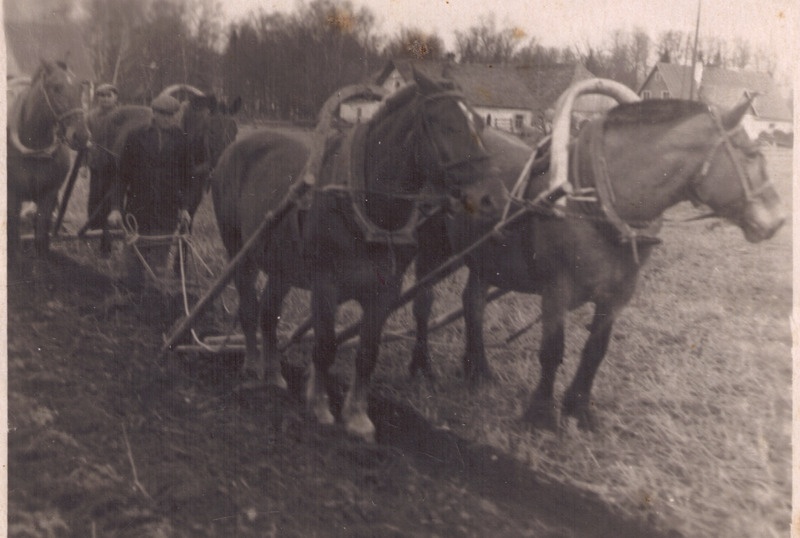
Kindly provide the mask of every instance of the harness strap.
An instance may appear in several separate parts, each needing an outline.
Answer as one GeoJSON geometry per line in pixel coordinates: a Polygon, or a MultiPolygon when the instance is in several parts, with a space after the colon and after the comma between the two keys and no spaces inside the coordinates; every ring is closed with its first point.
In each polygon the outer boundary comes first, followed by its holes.
{"type": "MultiPolygon", "coordinates": [[[[599,202],[600,209],[606,218],[620,234],[620,242],[625,243],[630,243],[634,260],[638,265],[640,261],[638,251],[639,243],[654,245],[662,242],[657,236],[661,228],[663,220],[660,216],[652,221],[636,222],[628,222],[619,215],[616,209],[616,197],[611,179],[609,175],[604,149],[604,133],[605,125],[603,120],[598,120],[590,123],[586,128],[587,132],[585,136],[589,139],[589,151],[591,162],[591,170],[594,177],[594,186],[599,202]]],[[[580,144],[577,144],[574,153],[579,153],[580,144]]],[[[573,168],[573,173],[577,173],[577,169],[573,168]]]]}
{"type": "Polygon", "coordinates": [[[21,154],[26,157],[38,159],[47,159],[52,158],[55,153],[61,146],[61,142],[54,129],[53,134],[53,140],[50,146],[40,149],[27,148],[21,141],[19,133],[19,126],[21,121],[23,98],[25,91],[30,91],[31,87],[31,82],[27,80],[21,80],[16,85],[27,88],[13,96],[13,102],[8,124],[7,129],[8,138],[14,148],[21,154]]]}

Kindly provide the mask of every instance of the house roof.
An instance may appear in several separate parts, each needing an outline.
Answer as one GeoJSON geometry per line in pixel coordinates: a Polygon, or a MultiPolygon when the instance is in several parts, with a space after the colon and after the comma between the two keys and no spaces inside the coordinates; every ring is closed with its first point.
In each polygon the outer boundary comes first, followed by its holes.
{"type": "Polygon", "coordinates": [[[444,73],[458,84],[471,105],[480,107],[530,109],[536,108],[537,102],[533,94],[516,72],[515,68],[509,66],[484,64],[460,64],[426,60],[420,61],[402,59],[390,61],[379,74],[376,79],[377,84],[382,84],[395,68],[405,81],[413,81],[412,69],[416,69],[429,76],[440,79],[444,73]]]}
{"type": "Polygon", "coordinates": [[[68,22],[58,23],[31,21],[12,21],[6,20],[4,24],[7,56],[7,74],[12,75],[21,75],[32,76],[38,67],[41,59],[64,60],[76,75],[83,80],[93,80],[94,76],[89,53],[83,41],[83,33],[77,25],[68,22]]]}
{"type": "MultiPolygon", "coordinates": [[[[792,116],[787,103],[782,98],[773,80],[768,74],[750,71],[736,71],[707,65],[703,70],[698,96],[704,102],[728,109],[736,105],[745,94],[759,93],[752,106],[752,114],[765,119],[791,120],[792,116]]],[[[641,88],[645,87],[650,79],[656,72],[660,73],[671,95],[676,98],[688,99],[691,86],[692,67],[668,63],[657,63],[641,88]]]]}
{"type": "MultiPolygon", "coordinates": [[[[533,93],[536,100],[540,105],[542,109],[552,108],[560,96],[574,83],[596,77],[581,62],[560,64],[545,66],[525,66],[517,68],[518,75],[524,80],[526,85],[533,93]]],[[[578,98],[572,107],[575,112],[597,112],[606,110],[616,105],[616,101],[610,97],[598,95],[585,95],[578,98]]]]}

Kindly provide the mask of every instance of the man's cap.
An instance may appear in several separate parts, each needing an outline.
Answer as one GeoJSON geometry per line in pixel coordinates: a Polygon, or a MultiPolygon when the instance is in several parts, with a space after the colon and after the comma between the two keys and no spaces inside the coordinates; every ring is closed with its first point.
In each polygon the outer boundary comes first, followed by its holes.
{"type": "Polygon", "coordinates": [[[167,95],[158,95],[151,103],[151,107],[153,111],[168,114],[174,114],[180,109],[180,104],[178,100],[171,96],[167,95]]]}
{"type": "Polygon", "coordinates": [[[109,83],[103,83],[98,86],[95,93],[99,94],[100,93],[112,92],[117,95],[118,95],[118,89],[113,85],[109,83]]]}

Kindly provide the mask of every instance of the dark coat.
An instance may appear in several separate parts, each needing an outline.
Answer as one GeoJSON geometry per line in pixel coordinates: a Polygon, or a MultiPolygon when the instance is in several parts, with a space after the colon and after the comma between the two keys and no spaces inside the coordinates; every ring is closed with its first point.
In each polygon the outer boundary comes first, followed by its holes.
{"type": "Polygon", "coordinates": [[[191,163],[186,137],[179,128],[173,127],[161,132],[161,147],[159,151],[159,134],[157,128],[151,125],[132,132],[128,137],[120,159],[120,186],[125,197],[124,210],[123,214],[132,214],[136,219],[139,232],[143,234],[171,233],[177,226],[180,210],[189,208],[189,201],[201,196],[203,185],[198,182],[193,182],[190,175],[191,163]]]}

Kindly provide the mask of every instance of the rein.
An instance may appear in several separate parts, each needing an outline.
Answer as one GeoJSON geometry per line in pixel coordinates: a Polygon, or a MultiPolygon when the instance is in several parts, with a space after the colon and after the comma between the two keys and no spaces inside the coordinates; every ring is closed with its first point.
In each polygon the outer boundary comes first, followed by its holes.
{"type": "MultiPolygon", "coordinates": [[[[694,194],[697,199],[702,201],[696,191],[696,186],[699,186],[707,177],[713,162],[720,148],[724,147],[733,165],[743,190],[746,204],[752,203],[755,198],[765,190],[773,187],[769,178],[759,188],[754,188],[752,179],[747,171],[744,169],[734,153],[734,145],[731,141],[731,136],[743,129],[741,125],[731,130],[726,130],[719,117],[712,109],[708,111],[713,120],[719,132],[719,137],[709,151],[706,158],[701,166],[699,176],[691,183],[695,190],[694,194]]],[[[717,213],[711,212],[712,217],[717,213]]]]}

